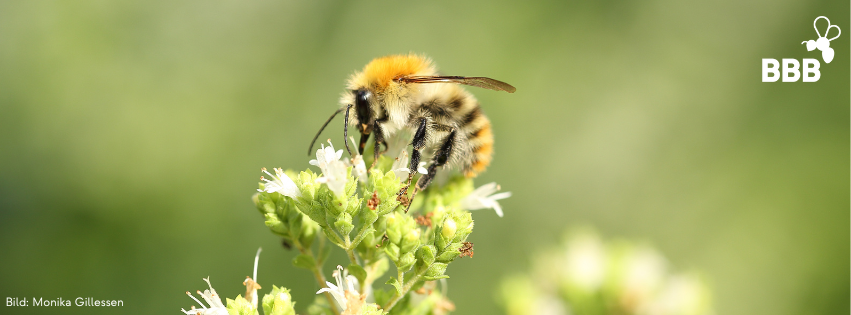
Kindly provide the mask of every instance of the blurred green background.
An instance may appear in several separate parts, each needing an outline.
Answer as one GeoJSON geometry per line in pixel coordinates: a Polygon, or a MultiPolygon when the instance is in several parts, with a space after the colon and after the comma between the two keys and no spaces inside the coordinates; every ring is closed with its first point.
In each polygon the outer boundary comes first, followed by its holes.
{"type": "MultiPolygon", "coordinates": [[[[142,313],[175,314],[193,304],[183,291],[203,289],[202,277],[209,276],[219,293],[230,298],[245,291],[240,282],[251,273],[254,251],[263,246],[258,280],[267,290],[274,284],[293,288],[299,310],[308,304],[319,287],[308,273],[290,266],[294,252],[284,250],[265,226],[250,200],[263,167],[308,168],[305,150],[315,131],[335,108],[347,76],[377,56],[411,51],[430,55],[445,74],[494,77],[517,86],[515,95],[472,88],[495,126],[496,152],[494,163],[476,184],[496,181],[515,196],[504,201],[505,219],[486,211],[474,213],[476,256],[451,265],[450,295],[460,314],[491,314],[499,311],[493,292],[502,275],[527,269],[529,253],[553,245],[567,227],[583,224],[597,227],[605,237],[622,237],[651,242],[669,257],[675,269],[700,269],[712,284],[717,314],[847,314],[849,310],[849,22],[849,1],[564,1],[560,2],[196,1],[6,1],[0,2],[0,297],[122,299],[123,308],[0,308],[3,314],[93,314],[142,313]],[[816,83],[761,83],[761,58],[819,58],[822,78],[816,83]],[[827,15],[844,33],[830,44],[837,54],[832,64],[823,63],[819,51],[807,52],[801,41],[818,38],[811,24],[818,15],[827,15]]],[[[340,118],[324,136],[339,143],[340,118]]]]}

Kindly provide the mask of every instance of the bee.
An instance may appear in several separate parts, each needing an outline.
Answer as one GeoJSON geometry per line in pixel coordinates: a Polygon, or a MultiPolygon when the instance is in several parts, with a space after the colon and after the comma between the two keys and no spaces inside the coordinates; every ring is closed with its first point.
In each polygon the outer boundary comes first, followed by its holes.
{"type": "Polygon", "coordinates": [[[493,148],[493,136],[490,122],[483,112],[474,96],[458,85],[466,85],[513,93],[517,89],[504,82],[484,77],[440,76],[429,57],[414,54],[386,56],[374,59],[361,70],[353,74],[348,80],[347,87],[340,100],[341,107],[328,119],[314,138],[309,149],[309,155],[318,136],[337,114],[345,112],[344,137],[347,151],[352,154],[347,142],[349,127],[356,129],[361,135],[357,151],[362,155],[370,135],[374,135],[373,166],[380,155],[387,151],[387,139],[401,131],[406,131],[413,136],[410,143],[412,151],[407,182],[399,192],[400,200],[409,205],[417,192],[426,188],[434,178],[439,167],[458,168],[468,177],[474,177],[485,170],[492,160],[493,148]],[[410,199],[404,198],[425,151],[432,155],[426,173],[419,178],[410,199]]]}

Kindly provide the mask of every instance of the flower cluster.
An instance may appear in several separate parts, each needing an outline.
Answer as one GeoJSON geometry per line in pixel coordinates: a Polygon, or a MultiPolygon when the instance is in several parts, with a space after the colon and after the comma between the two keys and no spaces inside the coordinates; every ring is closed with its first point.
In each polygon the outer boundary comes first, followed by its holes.
{"type": "MultiPolygon", "coordinates": [[[[227,307],[224,306],[220,297],[212,286],[209,278],[202,279],[208,284],[209,289],[202,292],[200,290],[197,292],[209,306],[209,307],[193,296],[190,292],[186,292],[201,308],[195,308],[194,306],[188,311],[181,309],[186,315],[259,315],[258,310],[258,305],[257,290],[262,287],[256,282],[257,276],[257,269],[259,258],[260,250],[258,250],[255,260],[253,278],[248,276],[243,283],[246,287],[246,292],[245,297],[239,295],[234,299],[226,299],[227,303],[227,307]]],[[[262,298],[262,307],[265,315],[295,315],[294,304],[287,289],[273,286],[273,290],[262,298]]]]}
{"type": "MultiPolygon", "coordinates": [[[[445,314],[455,309],[446,296],[445,274],[449,264],[460,257],[472,257],[472,243],[466,241],[474,226],[472,216],[468,210],[494,209],[501,218],[503,213],[498,200],[509,197],[511,193],[496,193],[500,187],[493,182],[474,190],[472,180],[459,176],[446,178],[423,191],[412,201],[408,213],[401,201],[410,199],[410,193],[403,188],[412,172],[416,175],[426,173],[426,163],[422,162],[413,170],[408,168],[409,158],[404,150],[395,158],[382,156],[376,161],[367,161],[360,155],[344,158],[342,150],[336,150],[330,141],[316,151],[316,157],[307,163],[317,168],[296,172],[275,168],[272,173],[264,168],[257,192],[252,199],[271,232],[282,238],[286,247],[295,248],[298,252],[292,263],[296,267],[309,270],[323,288],[319,290],[317,299],[305,309],[308,314],[345,315],[408,314],[445,314]],[[333,282],[326,280],[323,267],[333,246],[344,250],[349,260],[348,266],[338,266],[333,273],[333,282]],[[444,281],[444,286],[436,286],[437,281],[444,281]],[[389,273],[392,264],[396,273],[389,273]]],[[[186,314],[258,314],[257,283],[249,278],[245,297],[239,296],[224,307],[212,288],[201,295],[210,306],[189,310],[186,314]]],[[[261,300],[264,314],[293,314],[293,304],[287,289],[276,287],[261,300]]]]}
{"type": "Polygon", "coordinates": [[[500,291],[508,315],[531,314],[559,315],[564,314],[613,314],[636,315],[701,315],[712,314],[709,291],[699,276],[693,273],[669,274],[666,259],[650,246],[623,241],[604,243],[595,233],[586,230],[569,234],[562,247],[535,256],[532,274],[509,277],[503,281],[500,291]]]}

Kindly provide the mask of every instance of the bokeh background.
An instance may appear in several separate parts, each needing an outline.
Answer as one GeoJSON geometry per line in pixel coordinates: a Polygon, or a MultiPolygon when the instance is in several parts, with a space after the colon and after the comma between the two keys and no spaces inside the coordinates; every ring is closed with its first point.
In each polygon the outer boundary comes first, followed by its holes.
{"type": "MultiPolygon", "coordinates": [[[[244,291],[241,281],[251,272],[254,252],[262,245],[259,280],[268,289],[274,284],[293,288],[298,309],[307,305],[319,287],[308,273],[290,266],[292,256],[268,230],[250,201],[262,167],[308,168],[305,150],[315,131],[335,108],[347,76],[376,56],[410,52],[427,53],[446,74],[493,77],[516,85],[518,92],[510,94],[472,88],[495,126],[496,154],[493,165],[476,183],[496,181],[515,196],[504,201],[505,219],[486,211],[474,213],[476,256],[451,265],[450,295],[462,315],[499,313],[494,291],[502,275],[527,269],[529,253],[554,245],[568,226],[595,226],[602,235],[650,242],[666,254],[675,270],[700,270],[712,285],[717,314],[845,314],[849,313],[849,1],[677,1],[673,0],[524,2],[516,1],[261,1],[0,1],[0,297],[122,299],[123,308],[0,308],[3,314],[175,314],[194,303],[183,294],[206,286],[200,279],[209,275],[220,294],[231,297],[244,291]],[[831,43],[837,55],[831,64],[821,63],[821,79],[816,83],[761,83],[761,58],[821,58],[819,51],[807,52],[801,41],[817,38],[811,22],[824,14],[844,33],[831,43]]],[[[323,137],[341,140],[336,121],[323,137]]]]}

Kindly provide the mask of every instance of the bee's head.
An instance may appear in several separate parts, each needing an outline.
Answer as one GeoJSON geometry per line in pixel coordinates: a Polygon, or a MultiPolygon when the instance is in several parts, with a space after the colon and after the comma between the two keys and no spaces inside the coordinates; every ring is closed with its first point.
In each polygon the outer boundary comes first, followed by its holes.
{"type": "Polygon", "coordinates": [[[365,88],[361,88],[351,91],[353,97],[354,117],[355,126],[363,135],[367,135],[371,133],[373,128],[374,119],[370,105],[374,94],[369,90],[365,88]]]}

